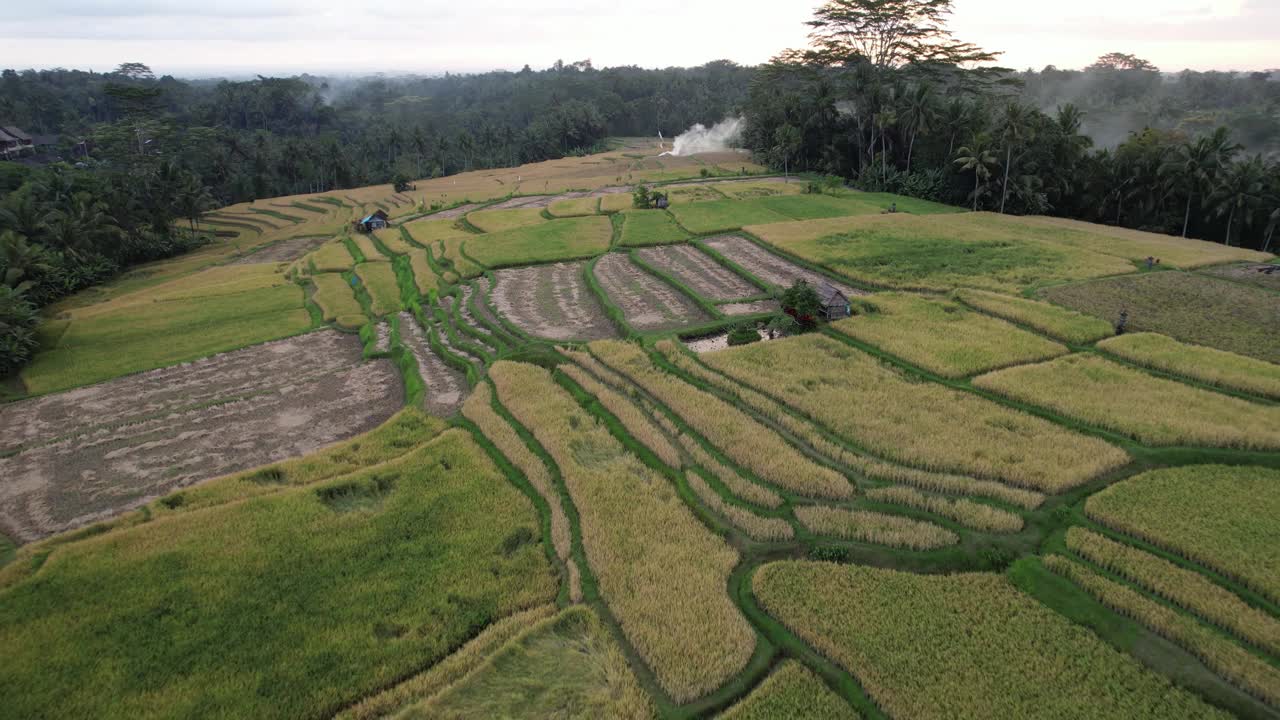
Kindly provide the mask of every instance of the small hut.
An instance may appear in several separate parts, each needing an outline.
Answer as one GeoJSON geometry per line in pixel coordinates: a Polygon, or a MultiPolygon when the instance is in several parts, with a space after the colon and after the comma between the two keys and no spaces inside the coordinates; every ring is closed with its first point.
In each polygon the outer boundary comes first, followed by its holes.
{"type": "Polygon", "coordinates": [[[823,283],[816,288],[821,307],[821,313],[828,322],[848,317],[852,314],[852,306],[847,297],[837,288],[827,283],[823,283]]]}
{"type": "Polygon", "coordinates": [[[356,228],[359,232],[368,233],[374,230],[385,229],[388,225],[389,217],[385,211],[380,209],[375,212],[355,222],[356,228]]]}

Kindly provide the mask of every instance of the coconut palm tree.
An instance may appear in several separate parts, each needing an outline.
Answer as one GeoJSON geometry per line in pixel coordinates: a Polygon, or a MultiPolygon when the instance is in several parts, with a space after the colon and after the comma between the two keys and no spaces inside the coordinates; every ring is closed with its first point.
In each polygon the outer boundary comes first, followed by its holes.
{"type": "Polygon", "coordinates": [[[1159,174],[1166,179],[1166,183],[1171,192],[1181,192],[1186,194],[1182,238],[1187,236],[1192,204],[1197,195],[1202,195],[1212,187],[1219,172],[1243,146],[1230,142],[1227,129],[1220,127],[1211,134],[1178,146],[1171,157],[1166,160],[1159,169],[1159,174]]]}
{"type": "Polygon", "coordinates": [[[1229,166],[1223,174],[1218,184],[1208,197],[1208,204],[1217,216],[1227,215],[1228,219],[1225,237],[1225,244],[1231,246],[1232,232],[1238,219],[1243,227],[1252,225],[1254,210],[1262,204],[1265,179],[1265,167],[1260,155],[1229,166]]]}
{"type": "Polygon", "coordinates": [[[979,199],[982,194],[983,184],[990,179],[992,174],[991,169],[998,165],[998,160],[990,148],[990,140],[984,136],[979,136],[968,145],[959,148],[954,162],[962,172],[972,172],[975,177],[974,189],[971,195],[973,202],[973,210],[977,212],[979,199]]]}
{"type": "Polygon", "coordinates": [[[903,99],[900,114],[909,135],[908,150],[906,161],[906,172],[910,172],[914,147],[918,134],[923,130],[931,130],[938,116],[938,112],[932,85],[925,83],[920,83],[909,90],[903,99]]]}
{"type": "Polygon", "coordinates": [[[5,230],[0,235],[0,268],[4,269],[0,277],[0,284],[16,289],[25,284],[23,280],[35,271],[45,272],[51,269],[47,253],[41,246],[27,242],[22,236],[11,230],[5,230]]]}
{"type": "Polygon", "coordinates": [[[1005,106],[1000,125],[1000,129],[1006,153],[1004,165],[1004,175],[1002,183],[1002,193],[999,213],[1004,213],[1009,189],[1009,179],[1012,163],[1012,153],[1015,146],[1020,146],[1028,137],[1031,131],[1032,115],[1032,109],[1017,102],[1010,102],[1005,106]]]}

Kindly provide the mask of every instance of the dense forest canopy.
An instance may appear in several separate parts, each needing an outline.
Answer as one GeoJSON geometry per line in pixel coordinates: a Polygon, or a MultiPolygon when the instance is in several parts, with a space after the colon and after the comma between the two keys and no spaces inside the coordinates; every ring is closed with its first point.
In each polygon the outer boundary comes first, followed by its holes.
{"type": "Polygon", "coordinates": [[[599,150],[609,136],[674,136],[694,124],[744,117],[742,144],[771,166],[836,176],[857,186],[1000,212],[1051,214],[1268,249],[1280,221],[1280,73],[1162,72],[1141,58],[1112,52],[1084,70],[1014,71],[995,67],[999,53],[954,38],[946,26],[951,0],[830,0],[815,11],[809,47],[788,50],[758,69],[718,60],[696,68],[594,68],[589,61],[468,75],[326,78],[307,75],[239,81],[156,77],[144,63],[125,63],[109,74],[75,70],[4,70],[0,77],[0,125],[58,138],[37,161],[0,162],[0,374],[30,357],[39,307],[135,264],[182,252],[203,242],[196,223],[203,212],[218,205],[268,197],[359,186],[544,160],[599,150]]]}

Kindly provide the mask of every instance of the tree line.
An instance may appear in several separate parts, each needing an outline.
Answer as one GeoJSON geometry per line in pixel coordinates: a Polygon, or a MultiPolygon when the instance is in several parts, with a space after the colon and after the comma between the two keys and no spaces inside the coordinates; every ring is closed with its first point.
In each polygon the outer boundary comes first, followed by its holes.
{"type": "Polygon", "coordinates": [[[1017,73],[989,65],[998,55],[955,39],[945,27],[951,0],[830,0],[815,11],[809,47],[784,52],[762,67],[752,81],[746,106],[745,145],[780,169],[792,167],[851,178],[857,188],[886,191],[1001,213],[1050,214],[1264,249],[1270,248],[1280,219],[1280,84],[1272,73],[1185,73],[1168,79],[1144,59],[1111,52],[1086,70],[1017,73]],[[1143,126],[1112,147],[1098,147],[1085,129],[1093,113],[1108,121],[1137,107],[1151,107],[1143,126]],[[1041,110],[1046,99],[1068,97],[1082,103],[1066,102],[1041,110]],[[1250,152],[1237,139],[1242,136],[1251,143],[1250,152]]]}

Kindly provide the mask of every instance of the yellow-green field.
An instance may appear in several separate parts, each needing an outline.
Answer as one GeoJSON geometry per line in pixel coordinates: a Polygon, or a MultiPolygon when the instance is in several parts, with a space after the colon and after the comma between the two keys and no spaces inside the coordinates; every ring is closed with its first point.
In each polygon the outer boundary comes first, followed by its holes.
{"type": "Polygon", "coordinates": [[[1112,338],[1099,343],[1099,349],[1137,364],[1220,387],[1242,391],[1280,400],[1280,365],[1210,348],[1183,343],[1156,333],[1134,333],[1112,338]]]}
{"type": "Polygon", "coordinates": [[[493,233],[545,222],[541,209],[511,209],[507,210],[486,210],[474,212],[467,215],[467,221],[477,228],[486,233],[493,233]]]}
{"type": "Polygon", "coordinates": [[[1051,358],[1068,352],[1066,347],[949,301],[905,293],[881,293],[872,298],[858,301],[854,316],[831,324],[835,330],[946,377],[962,377],[997,368],[1051,358]]]}
{"type": "Polygon", "coordinates": [[[494,268],[588,257],[608,250],[612,229],[609,219],[604,217],[584,217],[549,221],[534,225],[468,238],[465,246],[466,254],[488,267],[494,268]]]}

